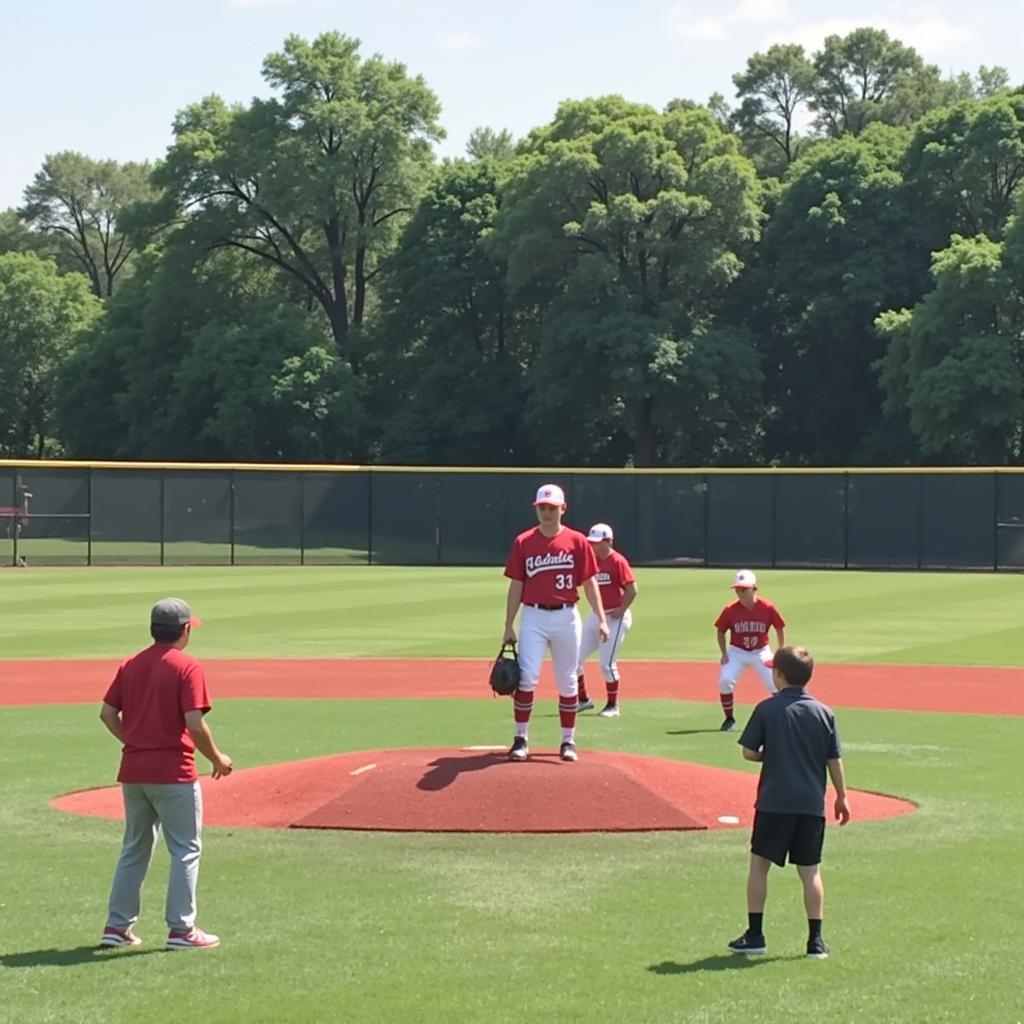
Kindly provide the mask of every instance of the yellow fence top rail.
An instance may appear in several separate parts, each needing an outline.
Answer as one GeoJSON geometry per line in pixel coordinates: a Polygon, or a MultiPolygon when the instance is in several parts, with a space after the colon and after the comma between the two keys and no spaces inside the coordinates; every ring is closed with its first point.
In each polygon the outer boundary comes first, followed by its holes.
{"type": "Polygon", "coordinates": [[[333,473],[464,474],[492,473],[547,476],[624,474],[629,475],[872,475],[940,474],[945,475],[1016,474],[1024,473],[1024,467],[989,466],[985,467],[938,467],[920,466],[898,467],[654,467],[646,468],[624,467],[565,467],[433,466],[290,463],[251,463],[65,460],[28,460],[0,459],[0,468],[43,470],[66,469],[203,472],[333,473]]]}

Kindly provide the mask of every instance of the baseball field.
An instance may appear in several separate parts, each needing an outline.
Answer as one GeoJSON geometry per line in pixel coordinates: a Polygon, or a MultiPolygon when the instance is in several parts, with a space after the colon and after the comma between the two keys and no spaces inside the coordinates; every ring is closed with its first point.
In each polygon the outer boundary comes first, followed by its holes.
{"type": "MultiPolygon", "coordinates": [[[[117,819],[55,807],[65,794],[113,785],[119,751],[96,717],[101,695],[118,659],[146,644],[148,606],[168,593],[185,597],[204,622],[189,651],[205,661],[215,704],[209,723],[238,770],[216,784],[219,800],[273,809],[282,792],[269,773],[302,761],[308,786],[324,785],[320,764],[383,764],[391,751],[464,751],[509,743],[510,705],[490,697],[485,678],[500,638],[505,595],[499,569],[296,568],[32,569],[0,572],[0,779],[0,1018],[24,1024],[208,1017],[219,1022],[390,1024],[550,1021],[628,1024],[730,1022],[1024,1022],[1024,982],[1014,956],[1024,942],[1024,791],[1018,766],[1024,711],[1019,662],[1021,580],[1013,575],[761,571],[761,590],[788,618],[787,640],[810,647],[819,662],[811,687],[837,711],[850,787],[915,804],[909,813],[859,819],[829,831],[825,852],[827,962],[804,958],[805,923],[793,869],[772,872],[765,925],[768,955],[747,960],[724,951],[745,926],[746,827],[534,833],[208,825],[201,873],[199,924],[223,938],[216,951],[163,952],[166,852],[158,847],[145,892],[138,950],[96,951],[121,832],[117,819]]],[[[748,773],[733,736],[719,733],[713,620],[729,596],[729,570],[640,570],[634,627],[622,652],[622,718],[580,717],[578,765],[552,765],[539,786],[504,763],[446,780],[448,794],[470,783],[482,810],[515,804],[524,790],[569,828],[602,802],[583,786],[595,764],[619,755],[693,767],[696,791],[714,769],[748,773]]],[[[541,755],[558,741],[551,677],[539,690],[530,744],[541,755]]],[[[736,690],[741,721],[763,691],[749,672],[736,690]]],[[[590,692],[604,696],[596,668],[590,667],[590,692]]]]}

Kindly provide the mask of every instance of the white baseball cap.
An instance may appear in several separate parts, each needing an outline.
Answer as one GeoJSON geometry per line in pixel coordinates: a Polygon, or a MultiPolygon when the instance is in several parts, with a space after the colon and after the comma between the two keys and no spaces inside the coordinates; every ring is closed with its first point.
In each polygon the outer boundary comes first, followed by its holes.
{"type": "Polygon", "coordinates": [[[596,542],[613,540],[614,536],[613,530],[610,525],[603,523],[597,523],[591,526],[587,537],[588,541],[596,542]]]}
{"type": "Polygon", "coordinates": [[[562,488],[554,484],[544,484],[538,489],[534,505],[545,504],[560,506],[564,506],[566,503],[565,496],[562,488]]]}
{"type": "Polygon", "coordinates": [[[757,584],[756,574],[753,571],[744,569],[736,572],[731,588],[756,588],[757,584]]]}

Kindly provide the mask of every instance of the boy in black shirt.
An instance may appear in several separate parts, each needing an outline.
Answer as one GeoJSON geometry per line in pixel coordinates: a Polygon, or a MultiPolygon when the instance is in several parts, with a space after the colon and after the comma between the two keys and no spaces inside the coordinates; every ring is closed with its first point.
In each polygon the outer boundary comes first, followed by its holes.
{"type": "Polygon", "coordinates": [[[830,952],[821,935],[824,891],[819,869],[825,829],[826,769],[836,792],[834,814],[842,826],[850,820],[839,738],[832,710],[804,691],[813,671],[813,659],[806,649],[786,646],[774,654],[773,678],[779,692],[757,705],[740,738],[744,759],[762,763],[751,842],[751,855],[747,886],[748,929],[728,946],[735,953],[762,954],[767,950],[762,926],[770,864],[785,866],[787,855],[801,878],[809,927],[807,957],[825,959],[830,952]]]}

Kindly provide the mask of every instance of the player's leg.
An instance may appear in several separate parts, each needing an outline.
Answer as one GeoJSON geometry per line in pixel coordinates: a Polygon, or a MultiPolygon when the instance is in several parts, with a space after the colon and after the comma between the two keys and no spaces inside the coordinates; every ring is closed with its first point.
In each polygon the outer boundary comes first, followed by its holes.
{"type": "Polygon", "coordinates": [[[575,729],[578,705],[576,672],[581,638],[582,626],[578,611],[574,607],[558,612],[552,612],[549,636],[553,669],[559,701],[558,705],[561,729],[560,757],[569,762],[577,760],[575,744],[575,729]]]}
{"type": "Polygon", "coordinates": [[[734,692],[739,675],[743,668],[742,651],[730,644],[727,648],[727,660],[725,664],[720,666],[719,678],[718,683],[719,687],[720,701],[724,716],[720,731],[730,731],[735,728],[734,703],[734,692]]]}
{"type": "Polygon", "coordinates": [[[543,659],[548,643],[543,616],[556,614],[525,606],[521,609],[518,650],[520,673],[520,681],[513,695],[513,708],[515,727],[515,736],[508,755],[511,760],[524,761],[528,754],[528,734],[534,699],[534,692],[539,681],[543,659]]]}
{"type": "Polygon", "coordinates": [[[756,660],[752,660],[751,663],[769,694],[774,694],[777,690],[773,678],[773,654],[769,647],[765,646],[756,652],[757,656],[756,660]]]}
{"type": "Polygon", "coordinates": [[[610,634],[609,640],[601,643],[599,650],[599,662],[606,688],[606,705],[599,714],[603,717],[617,717],[619,713],[619,700],[620,676],[617,661],[618,652],[631,626],[631,612],[627,609],[621,618],[608,619],[610,634]]]}
{"type": "Polygon", "coordinates": [[[822,928],[824,904],[824,889],[820,871],[820,864],[825,832],[825,818],[817,816],[799,815],[797,828],[790,846],[789,861],[796,866],[802,884],[804,903],[808,921],[807,956],[816,959],[828,958],[830,951],[822,936],[822,928]]]}
{"type": "Polygon", "coordinates": [[[193,929],[196,919],[196,892],[202,846],[202,794],[199,782],[148,787],[149,794],[160,816],[165,841],[170,857],[170,866],[165,913],[167,925],[172,932],[187,933],[193,929]]]}
{"type": "Polygon", "coordinates": [[[583,623],[577,666],[577,686],[578,710],[582,711],[595,706],[587,693],[584,674],[584,666],[586,659],[598,649],[600,641],[597,617],[592,611],[583,623]]]}
{"type": "Polygon", "coordinates": [[[120,945],[126,942],[117,940],[119,934],[129,934],[139,915],[142,887],[151,861],[158,832],[158,814],[144,793],[145,787],[140,784],[125,783],[121,786],[125,813],[125,827],[121,851],[116,867],[109,898],[107,931],[111,933],[109,943],[105,934],[102,944],[120,945]]]}

